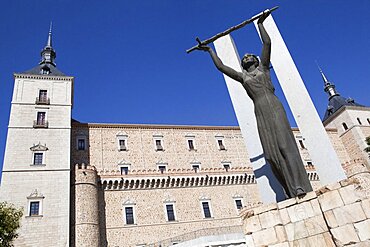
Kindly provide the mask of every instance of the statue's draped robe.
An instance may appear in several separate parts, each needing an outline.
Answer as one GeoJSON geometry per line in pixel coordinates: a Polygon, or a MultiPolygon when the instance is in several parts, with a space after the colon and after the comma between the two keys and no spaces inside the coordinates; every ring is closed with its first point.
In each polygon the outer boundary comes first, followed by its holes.
{"type": "Polygon", "coordinates": [[[299,151],[284,109],[281,103],[274,93],[275,90],[272,84],[269,71],[258,67],[255,71],[248,73],[244,70],[243,82],[243,86],[254,103],[254,107],[258,130],[265,157],[271,166],[275,175],[284,188],[289,198],[297,196],[297,190],[301,189],[306,193],[312,190],[307,174],[300,156],[299,151]]]}

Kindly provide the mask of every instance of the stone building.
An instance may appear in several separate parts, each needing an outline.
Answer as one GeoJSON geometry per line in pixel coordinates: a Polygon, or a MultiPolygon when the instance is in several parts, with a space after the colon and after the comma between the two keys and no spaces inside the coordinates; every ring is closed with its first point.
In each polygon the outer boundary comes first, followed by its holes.
{"type": "MultiPolygon", "coordinates": [[[[81,123],[70,118],[73,99],[73,77],[66,75],[57,69],[55,63],[56,54],[52,46],[52,38],[50,30],[47,44],[41,53],[42,59],[39,65],[29,71],[14,74],[15,80],[0,192],[0,201],[8,201],[25,209],[18,238],[15,242],[16,246],[166,246],[177,244],[181,246],[195,246],[195,242],[200,246],[220,246],[243,245],[245,241],[239,210],[261,204],[255,178],[239,127],[121,124],[81,123]]],[[[324,120],[327,132],[340,160],[347,172],[351,173],[358,167],[369,165],[369,159],[363,151],[365,137],[370,135],[370,108],[359,105],[350,100],[343,99],[322,73],[329,96],[329,108],[324,120]]],[[[297,128],[292,128],[310,180],[316,189],[321,185],[302,136],[297,128]]]]}

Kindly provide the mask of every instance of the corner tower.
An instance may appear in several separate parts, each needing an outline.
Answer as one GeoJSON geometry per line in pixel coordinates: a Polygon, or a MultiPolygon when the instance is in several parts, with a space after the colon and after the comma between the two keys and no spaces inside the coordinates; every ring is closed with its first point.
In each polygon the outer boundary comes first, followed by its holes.
{"type": "Polygon", "coordinates": [[[338,130],[339,137],[345,147],[350,158],[348,162],[352,167],[356,167],[358,168],[345,168],[347,175],[356,172],[354,169],[358,170],[359,168],[364,167],[370,168],[370,160],[367,153],[364,150],[367,145],[365,141],[366,137],[370,136],[370,108],[357,103],[353,98],[344,98],[337,92],[333,83],[329,81],[319,66],[319,70],[324,83],[324,90],[328,95],[328,106],[323,119],[323,123],[325,127],[334,128],[338,130]]]}
{"type": "Polygon", "coordinates": [[[47,42],[41,53],[41,62],[35,67],[27,71],[14,74],[14,86],[3,167],[2,182],[0,189],[0,201],[7,201],[19,207],[23,207],[24,212],[18,237],[15,242],[15,246],[69,246],[70,188],[70,149],[72,94],[74,78],[66,75],[57,69],[55,62],[56,53],[52,46],[52,32],[50,27],[47,42]]]}

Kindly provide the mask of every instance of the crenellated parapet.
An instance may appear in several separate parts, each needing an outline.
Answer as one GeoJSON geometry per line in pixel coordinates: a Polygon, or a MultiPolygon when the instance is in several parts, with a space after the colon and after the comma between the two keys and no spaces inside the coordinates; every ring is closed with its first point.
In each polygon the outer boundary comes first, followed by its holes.
{"type": "Polygon", "coordinates": [[[345,171],[347,176],[350,177],[351,177],[359,173],[366,172],[368,172],[369,171],[366,165],[366,161],[364,159],[360,158],[356,159],[354,159],[346,162],[342,164],[342,166],[345,171]]]}
{"type": "Polygon", "coordinates": [[[246,173],[242,174],[209,175],[181,176],[170,176],[166,174],[166,176],[141,178],[139,177],[126,178],[121,176],[122,177],[106,177],[102,176],[100,181],[101,185],[104,190],[126,190],[149,189],[177,188],[195,187],[210,186],[233,185],[244,184],[256,184],[255,175],[246,173]]]}
{"type": "Polygon", "coordinates": [[[75,212],[75,246],[83,246],[100,247],[99,217],[98,200],[98,177],[97,172],[94,166],[89,165],[85,164],[76,164],[74,173],[74,184],[73,184],[75,191],[75,206],[74,204],[75,212]]]}

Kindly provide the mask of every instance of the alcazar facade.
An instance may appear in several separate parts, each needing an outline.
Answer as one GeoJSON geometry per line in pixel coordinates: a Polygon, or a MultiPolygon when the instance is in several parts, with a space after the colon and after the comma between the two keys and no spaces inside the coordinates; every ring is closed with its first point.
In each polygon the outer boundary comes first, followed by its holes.
{"type": "MultiPolygon", "coordinates": [[[[26,72],[14,74],[14,87],[0,192],[0,201],[7,201],[25,209],[15,246],[110,246],[114,247],[163,246],[194,246],[195,239],[199,246],[244,246],[242,224],[238,211],[244,207],[252,207],[261,203],[255,177],[240,129],[236,127],[206,126],[148,125],[82,123],[71,119],[71,114],[74,78],[59,71],[54,64],[55,52],[52,46],[50,31],[47,44],[42,52],[42,60],[38,66],[26,72]]],[[[361,169],[366,169],[370,166],[368,154],[364,151],[366,137],[370,136],[370,108],[358,104],[351,99],[342,98],[321,71],[329,98],[328,108],[323,121],[327,133],[348,176],[361,169]]],[[[320,181],[305,145],[305,140],[297,128],[292,128],[310,180],[314,188],[320,187],[320,181]]]]}

